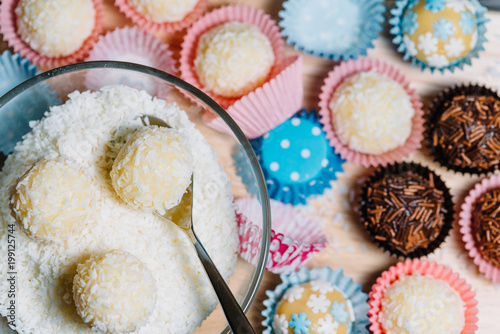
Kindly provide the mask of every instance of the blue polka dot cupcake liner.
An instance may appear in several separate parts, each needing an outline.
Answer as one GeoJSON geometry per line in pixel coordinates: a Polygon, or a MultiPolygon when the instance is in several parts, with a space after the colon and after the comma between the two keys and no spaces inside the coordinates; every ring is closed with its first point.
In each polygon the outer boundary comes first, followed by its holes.
{"type": "Polygon", "coordinates": [[[373,42],[382,30],[385,8],[382,0],[337,0],[333,1],[317,0],[289,0],[283,3],[283,10],[278,13],[281,18],[279,25],[283,29],[281,33],[288,44],[293,45],[298,50],[328,59],[338,60],[357,59],[358,56],[367,54],[367,49],[374,47],[373,42]]]}
{"type": "Polygon", "coordinates": [[[282,282],[275,289],[266,291],[268,298],[264,302],[265,309],[261,312],[265,319],[262,324],[265,328],[262,334],[305,333],[334,333],[342,331],[348,334],[363,334],[368,333],[369,318],[367,314],[369,309],[368,300],[368,295],[362,291],[361,285],[353,282],[351,278],[344,275],[341,268],[334,270],[329,267],[309,269],[302,267],[299,271],[289,274],[280,275],[282,282]]]}
{"type": "Polygon", "coordinates": [[[268,189],[270,198],[292,205],[304,204],[309,196],[323,194],[325,189],[331,187],[330,182],[337,179],[336,172],[343,172],[342,165],[345,161],[335,154],[323,130],[315,111],[309,113],[305,110],[302,110],[277,127],[273,129],[266,134],[250,141],[261,165],[268,189]]]}
{"type": "Polygon", "coordinates": [[[466,65],[471,65],[471,59],[479,57],[479,52],[484,50],[486,27],[485,23],[490,20],[484,17],[487,9],[476,0],[459,1],[453,0],[397,0],[395,6],[391,11],[389,22],[392,27],[390,31],[394,37],[392,42],[398,46],[398,52],[402,53],[404,61],[411,61],[411,65],[420,67],[422,71],[429,69],[432,74],[435,70],[443,73],[447,71],[453,72],[457,68],[462,69],[466,65]]]}

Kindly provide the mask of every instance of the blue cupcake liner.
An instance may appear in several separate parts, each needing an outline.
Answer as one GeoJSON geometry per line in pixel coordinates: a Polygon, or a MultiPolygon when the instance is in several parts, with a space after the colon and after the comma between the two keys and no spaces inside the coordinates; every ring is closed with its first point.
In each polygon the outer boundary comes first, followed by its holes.
{"type": "MultiPolygon", "coordinates": [[[[250,141],[262,168],[270,198],[280,201],[286,204],[304,204],[309,196],[323,194],[325,189],[331,187],[330,181],[337,180],[336,172],[343,172],[342,165],[345,161],[338,155],[334,153],[334,149],[330,146],[315,111],[309,113],[303,109],[286,121],[266,134],[250,141]]],[[[244,182],[244,174],[240,174],[244,182]]]]}
{"type": "Polygon", "coordinates": [[[297,272],[279,275],[282,281],[274,290],[267,290],[265,294],[269,297],[263,303],[266,308],[261,313],[264,318],[262,324],[265,328],[262,334],[274,334],[275,332],[272,326],[276,308],[285,293],[290,287],[311,281],[320,279],[329,282],[341,291],[352,304],[355,318],[352,328],[349,334],[361,334],[368,333],[367,326],[369,323],[368,313],[369,309],[368,300],[368,295],[362,291],[361,285],[353,282],[351,278],[344,275],[341,268],[334,270],[329,267],[309,269],[303,267],[297,272]]]}
{"type": "Polygon", "coordinates": [[[281,33],[286,39],[287,43],[293,45],[297,49],[316,56],[337,61],[351,58],[356,59],[361,55],[366,56],[368,48],[374,48],[373,41],[378,38],[378,33],[382,31],[383,27],[385,7],[382,0],[338,0],[325,2],[316,0],[288,0],[283,3],[283,10],[278,13],[281,18],[279,25],[283,29],[281,33]]]}
{"type": "Polygon", "coordinates": [[[487,40],[485,36],[486,30],[485,23],[489,21],[484,15],[487,11],[487,8],[483,6],[476,0],[469,0],[477,6],[476,16],[477,24],[477,30],[478,38],[475,47],[464,57],[454,61],[444,67],[437,67],[431,66],[424,62],[412,56],[408,51],[403,41],[402,30],[402,18],[406,9],[410,9],[416,5],[419,0],[396,0],[395,7],[390,12],[392,16],[388,21],[391,26],[390,33],[394,36],[392,42],[398,46],[397,51],[403,54],[403,60],[407,61],[410,60],[413,67],[418,66],[421,68],[421,72],[428,68],[433,74],[436,69],[443,73],[447,70],[453,72],[455,68],[463,69],[464,65],[471,65],[471,58],[479,58],[479,51],[485,50],[483,45],[487,40]]]}
{"type": "MultiPolygon", "coordinates": [[[[31,130],[29,122],[33,120],[37,120],[42,118],[49,107],[60,103],[55,92],[51,91],[50,85],[45,84],[34,87],[11,100],[7,104],[3,106],[0,115],[0,153],[5,156],[12,152],[17,142],[21,140],[23,136],[31,130]]],[[[18,53],[12,55],[8,50],[0,55],[0,97],[16,86],[38,74],[37,67],[31,64],[28,60],[21,57],[18,53]]]]}

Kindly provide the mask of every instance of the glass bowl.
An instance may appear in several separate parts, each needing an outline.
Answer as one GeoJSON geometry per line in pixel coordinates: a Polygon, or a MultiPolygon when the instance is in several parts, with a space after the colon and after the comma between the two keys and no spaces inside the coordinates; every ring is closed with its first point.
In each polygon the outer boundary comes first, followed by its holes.
{"type": "MultiPolygon", "coordinates": [[[[248,310],[254,298],[263,276],[267,259],[271,229],[268,195],[261,169],[250,145],[242,131],[226,112],[203,92],[173,75],[148,67],[131,63],[108,61],[99,61],[74,64],[47,71],[24,82],[0,97],[0,170],[8,155],[22,136],[30,131],[29,121],[41,119],[50,107],[64,103],[68,94],[76,90],[83,91],[89,90],[94,91],[111,84],[122,84],[147,91],[150,95],[176,103],[186,112],[191,120],[217,152],[220,160],[232,184],[231,190],[235,198],[244,196],[255,198],[255,217],[261,221],[263,228],[262,239],[257,256],[258,260],[255,266],[238,257],[234,275],[230,278],[229,286],[244,311],[248,310]],[[207,127],[201,120],[201,112],[210,112],[222,119],[231,131],[230,133],[221,133],[207,127]],[[238,176],[244,174],[244,181],[238,176]],[[235,164],[239,170],[237,173],[235,164]]],[[[226,320],[220,306],[196,329],[194,333],[230,333],[226,320]]]]}

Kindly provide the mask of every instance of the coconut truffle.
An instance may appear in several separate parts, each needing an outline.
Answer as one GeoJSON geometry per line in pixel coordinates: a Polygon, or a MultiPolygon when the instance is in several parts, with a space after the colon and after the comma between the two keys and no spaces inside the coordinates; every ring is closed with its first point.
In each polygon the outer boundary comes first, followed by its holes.
{"type": "Polygon", "coordinates": [[[154,309],[156,301],[156,283],[149,269],[135,256],[127,252],[119,250],[114,250],[103,255],[88,260],[84,263],[78,265],[77,272],[73,280],[73,296],[77,311],[84,321],[92,326],[93,330],[104,333],[129,333],[135,331],[145,324],[154,309]]]}
{"type": "Polygon", "coordinates": [[[332,119],[332,125],[341,142],[353,150],[368,154],[381,154],[389,151],[405,143],[411,133],[412,127],[412,119],[415,113],[409,96],[401,85],[392,79],[375,71],[368,71],[355,74],[345,79],[336,89],[329,103],[332,119]]]}
{"type": "Polygon", "coordinates": [[[53,241],[63,241],[82,230],[88,222],[91,211],[92,202],[95,195],[92,187],[91,180],[79,165],[63,158],[43,158],[33,165],[18,181],[11,191],[11,211],[13,216],[28,235],[38,240],[53,241]]]}
{"type": "Polygon", "coordinates": [[[193,10],[199,0],[184,0],[180,1],[176,0],[127,0],[127,3],[139,13],[151,20],[158,23],[181,21],[185,16],[193,10]]]}
{"type": "Polygon", "coordinates": [[[20,0],[15,10],[18,35],[34,50],[45,56],[52,57],[59,57],[66,56],[78,50],[83,44],[86,39],[90,36],[95,25],[96,17],[96,11],[92,0],[70,1],[48,0],[20,0]]]}
{"type": "Polygon", "coordinates": [[[443,281],[432,277],[421,276],[418,272],[410,276],[405,276],[401,277],[386,290],[382,299],[382,307],[379,318],[385,334],[403,334],[407,333],[415,334],[440,333],[459,334],[463,330],[465,323],[465,316],[464,303],[456,291],[443,281]]]}
{"type": "Polygon", "coordinates": [[[219,95],[227,97],[238,97],[247,94],[263,84],[267,78],[275,61],[272,45],[267,37],[256,27],[247,23],[233,21],[218,26],[209,30],[200,37],[197,47],[194,63],[196,73],[203,87],[219,95]]]}
{"type": "Polygon", "coordinates": [[[187,137],[176,130],[164,127],[150,126],[138,130],[127,142],[120,151],[114,162],[111,173],[112,184],[118,195],[126,202],[140,209],[147,209],[157,211],[163,214],[167,210],[179,204],[182,197],[190,183],[194,167],[187,137]]]}
{"type": "Polygon", "coordinates": [[[327,281],[321,280],[316,280],[291,287],[285,293],[282,299],[277,306],[275,314],[273,318],[273,328],[276,333],[329,333],[346,334],[350,333],[355,319],[352,303],[338,288],[327,281]]]}

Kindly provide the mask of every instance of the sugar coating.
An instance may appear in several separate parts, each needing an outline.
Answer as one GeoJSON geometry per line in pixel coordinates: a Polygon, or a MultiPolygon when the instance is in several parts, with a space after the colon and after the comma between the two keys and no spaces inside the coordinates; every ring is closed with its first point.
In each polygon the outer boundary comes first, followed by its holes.
{"type": "Polygon", "coordinates": [[[154,308],[156,300],[156,283],[149,269],[136,257],[130,253],[118,250],[114,250],[90,259],[83,263],[78,265],[77,273],[73,280],[73,297],[78,313],[86,323],[90,324],[95,331],[105,333],[129,333],[136,330],[146,323],[154,308]]]}
{"type": "Polygon", "coordinates": [[[386,290],[382,299],[382,307],[379,317],[380,322],[386,334],[426,334],[430,333],[451,334],[459,334],[463,330],[465,322],[464,309],[464,303],[456,291],[443,281],[432,277],[423,276],[418,273],[408,276],[404,276],[400,278],[395,282],[386,290]]]}
{"type": "Polygon", "coordinates": [[[336,133],[343,144],[356,151],[369,154],[381,154],[389,151],[405,143],[410,135],[412,127],[412,119],[415,113],[409,96],[399,83],[384,75],[373,70],[355,74],[345,79],[337,88],[330,101],[329,106],[332,116],[332,122],[336,133]]]}
{"type": "Polygon", "coordinates": [[[266,80],[275,61],[272,45],[267,37],[255,26],[248,23],[232,21],[213,28],[203,34],[200,38],[197,46],[194,64],[197,75],[203,87],[219,95],[227,97],[237,97],[247,94],[263,84],[266,80]]]}
{"type": "Polygon", "coordinates": [[[153,21],[159,23],[181,21],[188,13],[192,11],[199,0],[129,0],[126,2],[138,12],[153,21]]]}
{"type": "Polygon", "coordinates": [[[75,234],[81,232],[87,223],[90,215],[94,194],[91,180],[80,165],[58,156],[52,157],[47,156],[35,163],[18,181],[11,193],[11,205],[12,213],[25,233],[38,240],[51,241],[63,241],[75,234]]]}
{"type": "Polygon", "coordinates": [[[126,202],[139,208],[157,211],[162,214],[167,210],[179,204],[182,197],[191,181],[191,176],[193,172],[193,159],[185,135],[173,129],[155,126],[150,126],[139,130],[132,136],[122,148],[115,160],[110,174],[114,188],[122,199],[126,202]]]}
{"type": "Polygon", "coordinates": [[[78,50],[90,35],[95,25],[96,11],[92,0],[71,1],[49,0],[20,0],[15,10],[18,33],[21,38],[34,50],[45,56],[52,57],[66,56],[78,50]]]}

